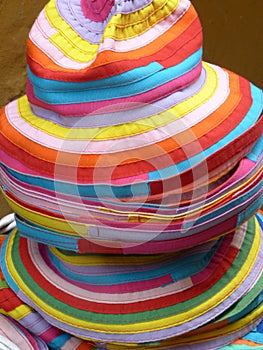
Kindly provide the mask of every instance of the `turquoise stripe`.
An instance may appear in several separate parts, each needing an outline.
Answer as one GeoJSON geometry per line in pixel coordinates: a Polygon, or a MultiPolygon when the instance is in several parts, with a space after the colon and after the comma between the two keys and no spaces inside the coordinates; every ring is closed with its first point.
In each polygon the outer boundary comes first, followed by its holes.
{"type": "Polygon", "coordinates": [[[262,291],[247,307],[243,310],[234,316],[229,319],[229,323],[233,323],[239,320],[249,314],[262,303],[263,299],[263,289],[262,291]]]}
{"type": "MultiPolygon", "coordinates": [[[[257,197],[256,201],[254,198],[252,204],[240,213],[239,212],[237,223],[238,226],[242,224],[243,222],[247,220],[247,218],[254,214],[257,211],[262,207],[263,203],[263,194],[262,196],[263,188],[263,178],[262,181],[259,183],[260,187],[260,193],[259,191],[260,196],[257,196],[257,197]]],[[[242,197],[239,199],[240,205],[243,201],[244,196],[242,197]]],[[[246,194],[246,198],[244,200],[248,199],[249,198],[248,194],[246,194]]],[[[252,193],[251,191],[251,195],[255,193],[255,191],[253,191],[252,193]]]]}
{"type": "Polygon", "coordinates": [[[115,273],[109,268],[109,275],[104,274],[100,275],[100,267],[97,266],[97,275],[88,275],[88,268],[84,275],[74,273],[65,267],[58,258],[49,252],[49,257],[53,264],[64,274],[69,278],[75,281],[93,285],[118,285],[124,283],[147,281],[151,279],[159,278],[165,276],[170,275],[175,282],[201,272],[208,265],[212,258],[221,241],[220,239],[209,252],[198,253],[175,262],[156,268],[156,263],[149,267],[145,266],[147,270],[143,271],[138,271],[123,273],[115,273]]]}
{"type": "Polygon", "coordinates": [[[185,60],[177,65],[163,70],[144,79],[130,84],[118,86],[112,86],[107,88],[91,89],[80,91],[65,91],[61,92],[45,91],[34,86],[34,92],[37,98],[49,104],[70,104],[90,102],[97,102],[106,100],[119,99],[141,94],[163,85],[185,74],[190,71],[200,63],[202,58],[202,50],[201,48],[185,60]]]}
{"type": "Polygon", "coordinates": [[[33,85],[41,90],[47,90],[47,92],[53,91],[56,92],[63,92],[71,90],[76,90],[78,91],[96,88],[102,88],[125,85],[141,80],[151,76],[164,69],[162,65],[157,62],[153,62],[148,65],[130,70],[130,71],[107,78],[85,82],[68,82],[41,78],[33,74],[29,67],[27,67],[28,75],[30,80],[33,85]]]}
{"type": "Polygon", "coordinates": [[[19,288],[12,278],[7,269],[5,257],[6,259],[6,252],[7,246],[9,239],[9,237],[7,237],[4,241],[1,249],[0,258],[0,263],[2,272],[7,283],[12,290],[17,294],[18,294],[19,290],[19,288]]]}
{"type": "MultiPolygon", "coordinates": [[[[221,206],[218,208],[211,211],[207,214],[202,216],[195,221],[194,224],[196,226],[211,220],[216,220],[220,218],[218,217],[228,213],[232,210],[234,210],[241,206],[243,202],[247,201],[253,195],[257,194],[255,199],[254,197],[252,204],[246,206],[245,209],[243,208],[242,212],[238,214],[237,226],[241,225],[242,223],[258,210],[263,203],[263,199],[260,193],[260,189],[262,194],[262,188],[263,180],[254,190],[254,188],[250,191],[241,197],[237,197],[236,199],[231,201],[226,204],[221,206]]],[[[188,226],[192,227],[192,223],[188,224],[187,225],[187,221],[184,225],[184,229],[188,229],[188,226]]],[[[233,211],[231,215],[233,217],[233,211]]]]}
{"type": "Polygon", "coordinates": [[[78,252],[78,241],[80,237],[75,237],[53,231],[39,226],[32,223],[28,224],[24,221],[22,221],[18,218],[16,218],[16,222],[18,230],[21,236],[38,241],[36,242],[54,246],[58,246],[62,249],[68,250],[69,249],[78,252]]]}
{"type": "Polygon", "coordinates": [[[256,216],[260,225],[260,226],[263,232],[263,214],[262,216],[261,212],[257,212],[256,216]]]}
{"type": "Polygon", "coordinates": [[[90,184],[82,185],[78,185],[68,182],[50,180],[50,179],[37,176],[26,175],[22,173],[16,171],[8,167],[0,161],[1,166],[2,165],[6,172],[13,176],[18,180],[36,187],[41,188],[45,188],[49,190],[68,194],[73,196],[91,198],[117,198],[133,198],[133,196],[138,196],[138,195],[147,197],[149,194],[149,189],[147,181],[138,183],[134,185],[112,186],[114,185],[96,185],[90,184]]]}
{"type": "MultiPolygon", "coordinates": [[[[263,344],[263,334],[255,331],[256,332],[250,332],[246,337],[245,335],[244,339],[255,342],[261,344],[263,344]]],[[[263,350],[263,346],[260,346],[255,348],[251,348],[254,349],[260,349],[262,348],[263,350]]]]}
{"type": "MultiPolygon", "coordinates": [[[[147,181],[140,183],[129,185],[120,186],[104,185],[78,185],[70,183],[59,181],[53,182],[55,181],[45,178],[37,177],[24,174],[11,169],[2,164],[6,171],[8,173],[16,179],[30,185],[35,186],[38,188],[45,188],[53,192],[55,191],[58,193],[63,193],[78,197],[80,196],[88,200],[93,200],[97,198],[131,198],[134,196],[147,196],[149,193],[149,189],[147,181]]],[[[144,203],[141,207],[152,207],[144,203]]],[[[106,203],[111,201],[104,200],[105,204],[106,203]]],[[[6,190],[3,185],[3,190],[6,190]]]]}
{"type": "Polygon", "coordinates": [[[247,156],[247,158],[256,163],[262,156],[263,144],[263,134],[256,143],[251,151],[247,156]]]}
{"type": "Polygon", "coordinates": [[[59,350],[57,349],[62,349],[62,347],[66,345],[66,344],[72,337],[72,336],[66,333],[64,333],[54,339],[50,342],[47,342],[47,346],[48,345],[50,349],[59,350]]]}
{"type": "Polygon", "coordinates": [[[256,123],[262,111],[262,91],[258,88],[251,84],[251,92],[253,101],[251,107],[246,115],[242,121],[238,125],[238,126],[222,139],[220,141],[196,155],[181,162],[167,168],[154,171],[149,173],[149,180],[157,180],[164,179],[168,177],[172,174],[177,174],[185,171],[190,169],[203,161],[208,157],[219,150],[238,137],[256,123]]]}

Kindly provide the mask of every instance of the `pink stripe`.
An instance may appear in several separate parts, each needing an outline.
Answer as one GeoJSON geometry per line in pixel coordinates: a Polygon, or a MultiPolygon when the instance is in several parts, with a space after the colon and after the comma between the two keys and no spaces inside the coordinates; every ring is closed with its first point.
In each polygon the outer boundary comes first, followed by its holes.
{"type": "Polygon", "coordinates": [[[58,33],[58,32],[55,28],[51,27],[43,11],[42,11],[32,27],[30,32],[29,37],[35,45],[43,51],[50,59],[54,61],[57,65],[67,69],[84,69],[93,63],[94,59],[88,63],[83,63],[74,61],[68,57],[64,55],[64,53],[49,41],[51,36],[58,33]]]}
{"type": "Polygon", "coordinates": [[[85,0],[81,0],[81,4],[82,10],[86,17],[93,21],[98,22],[103,22],[108,16],[111,11],[113,6],[114,6],[114,0],[94,0],[90,1],[85,0]]]}
{"type": "Polygon", "coordinates": [[[40,177],[53,179],[54,178],[50,176],[50,177],[46,174],[41,173],[34,169],[26,167],[25,165],[14,158],[10,156],[2,150],[0,148],[0,156],[1,162],[11,169],[13,169],[22,174],[26,174],[34,176],[40,176],[40,177]]]}
{"type": "Polygon", "coordinates": [[[54,340],[56,338],[62,334],[63,334],[63,332],[57,328],[56,328],[52,326],[50,326],[50,328],[46,331],[40,335],[41,339],[42,339],[46,342],[50,342],[54,340]]]}
{"type": "Polygon", "coordinates": [[[182,76],[164,85],[152,90],[137,96],[133,96],[121,99],[110,100],[106,100],[101,102],[93,102],[77,104],[50,105],[45,103],[42,101],[37,99],[34,95],[33,87],[29,80],[27,86],[27,93],[29,101],[33,104],[39,106],[43,108],[50,109],[62,115],[75,116],[80,116],[95,112],[99,110],[105,108],[109,114],[109,112],[120,111],[120,108],[127,109],[127,103],[133,103],[134,109],[136,103],[151,103],[157,101],[161,98],[168,96],[168,95],[186,87],[194,81],[200,76],[202,67],[202,61],[194,69],[182,76]]]}
{"type": "Polygon", "coordinates": [[[50,38],[55,34],[59,32],[49,24],[43,10],[40,14],[32,28],[30,34],[30,38],[34,44],[40,48],[46,55],[52,59],[55,63],[64,68],[75,69],[84,69],[90,66],[94,61],[99,53],[109,50],[113,52],[128,52],[131,50],[135,50],[145,46],[150,43],[158,37],[163,34],[179,21],[189,8],[191,4],[188,0],[182,0],[174,12],[169,16],[142,34],[133,38],[121,41],[107,38],[100,44],[97,53],[91,61],[87,62],[78,62],[68,57],[58,48],[50,42],[50,38]]]}
{"type": "MultiPolygon", "coordinates": [[[[107,293],[96,292],[93,292],[93,288],[95,290],[100,287],[92,286],[86,286],[86,287],[81,284],[81,288],[71,281],[66,280],[64,276],[61,278],[57,271],[55,271],[48,266],[45,260],[43,260],[42,254],[43,252],[40,253],[38,244],[33,241],[28,241],[28,250],[34,264],[40,272],[48,281],[72,296],[76,296],[76,298],[82,298],[97,302],[116,303],[116,304],[123,303],[137,302],[146,300],[161,296],[172,295],[175,293],[186,289],[192,287],[192,283],[189,278],[176,282],[165,284],[161,287],[153,288],[152,282],[155,280],[149,281],[139,282],[137,286],[141,288],[141,291],[137,292],[129,292],[134,289],[135,284],[131,283],[124,285],[123,290],[120,285],[118,286],[107,286],[107,293]],[[127,293],[129,294],[129,298],[127,298],[127,293]],[[86,293],[88,289],[90,293],[86,293]],[[147,293],[143,292],[147,289],[147,293]],[[110,290],[112,294],[108,293],[110,290]]],[[[165,278],[163,281],[171,281],[170,275],[169,278],[165,278]]],[[[157,281],[161,281],[161,279],[157,279],[157,281]]],[[[46,255],[45,251],[44,255],[46,255]]]]}
{"type": "MultiPolygon", "coordinates": [[[[31,140],[51,149],[61,150],[66,152],[70,152],[86,154],[96,154],[113,153],[130,150],[142,147],[148,146],[174,136],[192,127],[201,122],[224,103],[229,94],[229,82],[227,73],[219,67],[212,66],[217,76],[218,85],[213,95],[205,102],[184,116],[168,124],[141,134],[128,137],[100,141],[84,140],[70,140],[58,138],[32,126],[26,122],[20,114],[18,108],[16,100],[6,106],[6,115],[10,124],[31,140]]],[[[144,118],[145,121],[147,125],[147,118],[144,118]]],[[[103,128],[98,129],[103,131],[103,128]]],[[[70,136],[70,128],[69,133],[70,136]]]]}

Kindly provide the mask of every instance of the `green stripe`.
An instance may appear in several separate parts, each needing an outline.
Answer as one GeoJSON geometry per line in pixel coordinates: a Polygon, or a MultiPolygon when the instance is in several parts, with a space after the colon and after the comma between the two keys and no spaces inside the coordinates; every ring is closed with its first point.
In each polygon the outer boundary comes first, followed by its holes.
{"type": "Polygon", "coordinates": [[[0,280],[0,290],[4,289],[9,288],[9,287],[6,281],[1,279],[0,280]]]}
{"type": "Polygon", "coordinates": [[[236,315],[241,312],[255,300],[262,291],[263,287],[263,273],[260,278],[254,287],[244,296],[236,303],[234,304],[232,308],[223,314],[218,319],[217,317],[216,322],[219,322],[225,319],[230,318],[236,315]]]}
{"type": "MultiPolygon", "coordinates": [[[[168,307],[151,311],[147,311],[125,315],[119,314],[99,314],[96,312],[91,312],[78,309],[67,305],[51,296],[48,292],[42,290],[27,272],[24,267],[19,255],[17,254],[18,250],[19,235],[16,235],[12,249],[12,259],[17,271],[26,284],[36,296],[43,300],[49,305],[64,313],[67,311],[66,315],[76,318],[79,320],[88,320],[93,323],[114,324],[125,324],[142,322],[148,322],[152,320],[156,320],[167,317],[186,312],[197,306],[199,306],[221,291],[236,275],[240,270],[241,267],[246,263],[246,259],[253,243],[255,236],[255,225],[253,217],[249,222],[246,235],[238,256],[226,274],[214,286],[204,293],[187,301],[168,307]]],[[[120,308],[125,308],[125,305],[121,305],[120,308]]],[[[156,308],[160,306],[157,304],[156,308]]]]}

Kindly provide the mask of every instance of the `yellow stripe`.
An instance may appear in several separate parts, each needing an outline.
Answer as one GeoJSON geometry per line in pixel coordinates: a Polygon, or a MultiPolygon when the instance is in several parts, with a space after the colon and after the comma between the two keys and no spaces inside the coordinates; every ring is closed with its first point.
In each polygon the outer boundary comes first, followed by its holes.
{"type": "Polygon", "coordinates": [[[77,255],[66,255],[54,247],[50,247],[51,252],[60,259],[64,262],[68,263],[72,265],[81,266],[98,266],[105,265],[109,266],[122,265],[139,265],[143,264],[145,265],[154,263],[158,263],[169,259],[178,255],[178,253],[162,254],[158,254],[150,256],[137,256],[129,255],[131,256],[107,255],[107,256],[99,254],[93,255],[85,254],[77,255]]]}
{"type": "Polygon", "coordinates": [[[205,63],[203,63],[207,73],[207,79],[203,88],[195,95],[164,112],[135,122],[101,128],[79,128],[77,129],[64,127],[47,120],[38,117],[32,113],[26,96],[21,97],[18,101],[19,112],[22,118],[28,123],[37,129],[61,139],[74,140],[109,140],[134,136],[159,128],[185,116],[205,103],[211,98],[212,98],[218,86],[218,79],[217,74],[213,67],[205,63]]]}
{"type": "MultiPolygon", "coordinates": [[[[7,195],[3,193],[12,209],[22,217],[34,223],[55,231],[75,236],[81,236],[87,238],[89,238],[88,228],[95,225],[82,224],[77,221],[77,216],[75,222],[74,220],[55,218],[29,209],[17,203],[7,195]]],[[[171,215],[165,215],[155,214],[151,215],[144,212],[134,212],[124,213],[120,211],[103,207],[97,208],[102,212],[120,215],[125,214],[125,219],[119,222],[137,222],[143,223],[151,220],[151,223],[160,223],[180,221],[187,217],[188,220],[199,214],[201,210],[208,210],[226,198],[226,196],[224,195],[205,205],[201,208],[190,210],[183,214],[171,215]]],[[[251,178],[240,186],[230,191],[228,195],[233,195],[237,198],[237,193],[248,185],[251,181],[251,178]]],[[[252,179],[252,180],[257,178],[261,170],[259,169],[252,179]]],[[[99,212],[95,217],[100,218],[99,212]]]]}
{"type": "Polygon", "coordinates": [[[176,340],[176,345],[181,346],[179,345],[198,343],[204,341],[212,340],[217,338],[220,337],[224,336],[224,337],[228,335],[238,331],[244,328],[257,319],[261,316],[262,316],[263,310],[263,303],[255,310],[254,310],[246,316],[235,322],[224,327],[211,331],[210,331],[193,336],[182,337],[178,337],[176,340]]]}
{"type": "MultiPolygon", "coordinates": [[[[118,14],[112,17],[104,30],[101,42],[107,38],[112,38],[115,40],[128,40],[144,33],[175,11],[180,1],[178,0],[172,0],[168,2],[163,0],[154,0],[151,4],[138,11],[126,15],[124,14],[118,14]]],[[[48,39],[68,57],[76,61],[88,63],[97,57],[99,45],[97,44],[93,44],[85,40],[60,16],[56,7],[55,0],[51,0],[45,7],[45,15],[52,27],[59,31],[48,39]]]]}
{"type": "MultiPolygon", "coordinates": [[[[180,336],[168,339],[169,340],[162,341],[160,345],[153,345],[152,349],[166,349],[172,346],[180,346],[200,343],[204,341],[214,340],[221,337],[225,337],[229,335],[239,331],[246,327],[250,324],[258,319],[262,316],[263,312],[263,302],[258,308],[253,310],[253,311],[236,322],[219,328],[214,331],[207,332],[201,333],[202,328],[200,328],[200,333],[195,336],[186,335],[188,336],[180,336]]],[[[132,344],[126,343],[125,347],[121,343],[111,343],[107,344],[107,350],[124,350],[128,348],[138,348],[141,350],[148,350],[150,349],[149,345],[147,346],[140,345],[139,348],[137,344],[132,344]]]]}
{"type": "MultiPolygon", "coordinates": [[[[79,328],[84,329],[91,330],[95,332],[101,332],[127,334],[149,332],[149,331],[160,330],[179,325],[195,318],[214,308],[230,296],[244,281],[250,272],[257,257],[260,248],[261,240],[260,233],[261,233],[259,225],[255,218],[256,226],[256,233],[250,250],[248,254],[247,259],[236,275],[229,284],[211,298],[204,303],[186,312],[168,317],[164,319],[146,322],[139,322],[134,325],[98,324],[84,320],[79,320],[73,317],[68,316],[48,305],[41,299],[35,295],[31,289],[29,289],[15,269],[12,259],[7,259],[9,264],[8,269],[10,274],[24,293],[32,300],[48,315],[61,321],[79,328]]],[[[14,238],[14,232],[11,236],[7,246],[7,257],[11,257],[11,250],[14,238]]]]}
{"type": "Polygon", "coordinates": [[[20,205],[10,198],[5,194],[5,197],[8,203],[13,210],[22,217],[31,222],[41,226],[48,229],[55,230],[56,232],[60,232],[66,234],[70,234],[70,236],[78,236],[82,235],[87,237],[87,225],[63,220],[58,218],[54,218],[40,213],[35,212],[20,205]]]}
{"type": "Polygon", "coordinates": [[[4,309],[0,308],[0,314],[1,314],[12,317],[14,319],[18,321],[32,313],[33,309],[29,306],[24,304],[25,305],[21,305],[10,311],[6,312],[4,309]]]}

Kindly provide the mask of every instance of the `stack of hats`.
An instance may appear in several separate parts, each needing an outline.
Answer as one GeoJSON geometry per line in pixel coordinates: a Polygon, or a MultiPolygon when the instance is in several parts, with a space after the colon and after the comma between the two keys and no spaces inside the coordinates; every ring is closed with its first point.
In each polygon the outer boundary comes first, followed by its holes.
{"type": "Polygon", "coordinates": [[[16,215],[16,227],[3,241],[1,256],[2,282],[5,292],[0,299],[0,310],[12,321],[29,330],[40,349],[43,343],[53,349],[178,349],[217,349],[227,346],[254,329],[254,337],[237,341],[232,347],[263,345],[260,322],[263,318],[263,213],[257,210],[262,206],[263,135],[262,91],[247,80],[225,69],[202,61],[202,31],[198,16],[189,0],[50,0],[38,17],[29,34],[27,51],[28,73],[27,94],[0,110],[0,165],[2,191],[16,215]]]}

